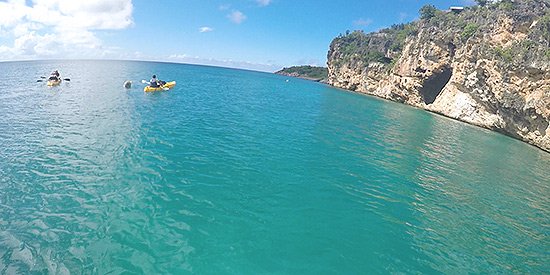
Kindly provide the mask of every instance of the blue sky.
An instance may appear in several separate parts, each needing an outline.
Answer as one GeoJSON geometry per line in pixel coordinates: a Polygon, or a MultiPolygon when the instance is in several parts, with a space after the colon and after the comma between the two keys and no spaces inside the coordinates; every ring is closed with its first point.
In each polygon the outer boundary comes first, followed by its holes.
{"type": "Polygon", "coordinates": [[[424,4],[432,4],[441,9],[456,5],[472,5],[474,0],[210,0],[93,0],[0,0],[0,61],[19,60],[74,58],[153,60],[225,66],[266,71],[273,71],[285,66],[309,64],[314,65],[324,65],[329,44],[334,37],[346,31],[359,29],[369,32],[395,24],[415,20],[418,16],[418,11],[424,4]]]}

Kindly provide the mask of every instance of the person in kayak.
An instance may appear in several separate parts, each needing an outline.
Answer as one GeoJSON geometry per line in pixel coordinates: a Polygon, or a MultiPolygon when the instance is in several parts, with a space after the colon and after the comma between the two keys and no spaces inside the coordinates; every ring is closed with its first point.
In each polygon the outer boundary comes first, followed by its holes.
{"type": "Polygon", "coordinates": [[[155,88],[161,87],[162,85],[166,84],[166,82],[161,80],[158,80],[156,76],[157,75],[153,75],[151,81],[150,79],[150,83],[149,86],[155,88]]]}
{"type": "Polygon", "coordinates": [[[151,80],[150,81],[149,86],[155,88],[159,87],[159,85],[160,87],[159,82],[156,76],[156,75],[153,75],[151,80]]]}
{"type": "Polygon", "coordinates": [[[52,72],[48,80],[57,81],[59,81],[59,72],[56,70],[52,72]]]}

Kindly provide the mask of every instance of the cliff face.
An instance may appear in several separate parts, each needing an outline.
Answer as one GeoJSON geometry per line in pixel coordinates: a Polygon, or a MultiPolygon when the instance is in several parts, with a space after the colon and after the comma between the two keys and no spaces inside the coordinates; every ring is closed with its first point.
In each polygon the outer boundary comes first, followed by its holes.
{"type": "Polygon", "coordinates": [[[505,1],[485,7],[471,7],[458,14],[438,11],[435,16],[405,25],[400,25],[375,33],[354,32],[337,38],[331,43],[328,55],[329,84],[342,88],[373,95],[418,107],[469,123],[501,132],[532,144],[550,152],[550,2],[546,0],[524,0],[515,2],[505,1]]]}

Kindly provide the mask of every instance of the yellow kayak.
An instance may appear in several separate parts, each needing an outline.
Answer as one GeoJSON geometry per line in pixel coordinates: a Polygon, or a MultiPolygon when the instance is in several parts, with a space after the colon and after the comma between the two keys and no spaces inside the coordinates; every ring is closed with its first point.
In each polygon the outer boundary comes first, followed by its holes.
{"type": "Polygon", "coordinates": [[[144,92],[152,92],[157,91],[168,90],[172,88],[176,85],[176,81],[170,81],[172,82],[168,82],[163,85],[159,87],[153,87],[147,86],[144,88],[144,92]]]}
{"type": "Polygon", "coordinates": [[[48,80],[47,82],[47,86],[56,86],[60,84],[62,80],[60,79],[58,80],[48,80]]]}

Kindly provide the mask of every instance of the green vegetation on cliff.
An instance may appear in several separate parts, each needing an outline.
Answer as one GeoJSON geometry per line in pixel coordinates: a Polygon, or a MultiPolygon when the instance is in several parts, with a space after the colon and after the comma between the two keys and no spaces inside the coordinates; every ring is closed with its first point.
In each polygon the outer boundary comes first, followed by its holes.
{"type": "Polygon", "coordinates": [[[531,143],[550,152],[550,97],[548,93],[550,85],[550,0],[501,0],[497,1],[475,1],[480,5],[446,11],[438,10],[431,5],[426,5],[419,11],[420,19],[414,22],[396,25],[371,33],[359,31],[347,32],[335,38],[330,46],[327,58],[329,74],[327,83],[337,87],[377,96],[421,108],[473,124],[495,130],[531,143]]]}
{"type": "Polygon", "coordinates": [[[303,66],[295,66],[287,68],[283,68],[283,69],[275,73],[278,74],[296,77],[304,78],[314,80],[322,80],[327,78],[328,74],[328,69],[325,67],[319,67],[307,65],[303,66]]]}
{"type": "Polygon", "coordinates": [[[342,56],[336,61],[341,64],[347,63],[356,64],[360,63],[363,64],[368,64],[374,62],[389,64],[392,58],[386,57],[386,47],[385,43],[389,40],[389,36],[382,32],[377,35],[368,35],[361,31],[354,31],[345,35],[341,35],[334,40],[332,45],[337,46],[337,50],[342,56]]]}
{"type": "Polygon", "coordinates": [[[436,16],[437,10],[434,5],[426,5],[422,7],[419,12],[420,14],[420,18],[423,19],[429,19],[435,16],[436,16]]]}
{"type": "Polygon", "coordinates": [[[345,64],[349,67],[358,70],[366,68],[373,63],[383,64],[387,69],[391,69],[399,58],[408,39],[414,39],[420,31],[437,34],[437,40],[442,41],[454,48],[459,48],[471,40],[481,42],[476,45],[476,51],[484,52],[487,57],[491,57],[506,63],[510,66],[536,61],[550,61],[550,55],[548,49],[550,45],[550,10],[540,11],[533,10],[542,2],[548,3],[548,0],[524,0],[520,1],[502,0],[498,2],[478,1],[479,6],[466,7],[463,12],[458,13],[438,10],[431,5],[423,6],[419,12],[421,20],[404,24],[397,24],[377,32],[367,34],[362,31],[349,31],[336,37],[331,44],[328,59],[336,68],[345,64]],[[527,36],[521,41],[512,41],[503,45],[497,45],[481,38],[495,32],[496,19],[504,17],[511,18],[515,22],[534,17],[539,17],[532,26],[518,26],[527,29],[527,36]],[[537,15],[542,12],[543,16],[537,15]]]}

